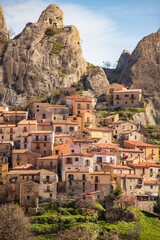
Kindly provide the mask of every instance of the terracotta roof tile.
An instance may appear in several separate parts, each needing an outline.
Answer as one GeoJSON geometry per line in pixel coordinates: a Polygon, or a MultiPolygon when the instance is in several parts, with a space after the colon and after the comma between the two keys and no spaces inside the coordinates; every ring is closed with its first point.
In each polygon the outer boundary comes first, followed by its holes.
{"type": "Polygon", "coordinates": [[[126,143],[136,146],[142,147],[146,147],[159,148],[159,147],[155,145],[142,142],[138,141],[134,141],[124,140],[124,143],[126,143]]]}
{"type": "Polygon", "coordinates": [[[148,181],[144,181],[144,184],[147,185],[158,185],[158,182],[148,181]]]}

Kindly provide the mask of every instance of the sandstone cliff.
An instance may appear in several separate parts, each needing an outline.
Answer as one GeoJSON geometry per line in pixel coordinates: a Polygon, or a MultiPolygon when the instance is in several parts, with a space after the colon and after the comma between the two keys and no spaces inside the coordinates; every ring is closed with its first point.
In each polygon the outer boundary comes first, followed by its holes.
{"type": "Polygon", "coordinates": [[[142,88],[143,90],[143,94],[151,98],[157,113],[157,120],[160,121],[160,115],[159,111],[160,103],[160,30],[142,39],[137,46],[131,55],[130,59],[127,62],[123,68],[123,69],[120,76],[119,83],[123,83],[126,85],[130,86],[132,88],[142,88]]]}
{"type": "MultiPolygon", "coordinates": [[[[3,55],[3,60],[1,64],[0,75],[0,103],[17,104],[37,96],[46,96],[56,89],[63,86],[69,86],[74,82],[76,82],[91,75],[93,71],[83,57],[80,41],[79,31],[73,26],[63,26],[63,11],[56,5],[50,5],[47,9],[43,11],[37,23],[28,23],[24,29],[15,39],[8,43],[7,47],[3,55]]],[[[103,70],[98,68],[94,73],[95,84],[93,79],[89,77],[86,80],[91,83],[87,85],[93,92],[97,96],[99,92],[103,94],[105,90],[104,86],[109,84],[105,74],[103,70]]]]}
{"type": "Polygon", "coordinates": [[[124,50],[120,56],[119,61],[118,59],[118,63],[116,69],[121,70],[130,58],[130,54],[131,55],[129,51],[125,50],[124,50]]]}

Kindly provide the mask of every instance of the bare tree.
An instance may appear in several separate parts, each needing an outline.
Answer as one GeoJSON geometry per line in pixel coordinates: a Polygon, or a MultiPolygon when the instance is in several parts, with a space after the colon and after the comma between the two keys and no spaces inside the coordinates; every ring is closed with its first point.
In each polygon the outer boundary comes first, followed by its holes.
{"type": "Polygon", "coordinates": [[[136,202],[136,197],[132,194],[128,192],[122,192],[124,193],[120,194],[114,202],[115,207],[121,208],[120,209],[122,213],[124,211],[129,207],[135,206],[136,202]]]}
{"type": "Polygon", "coordinates": [[[67,200],[68,198],[66,194],[67,193],[58,193],[57,196],[57,198],[56,198],[60,208],[60,223],[61,221],[62,211],[62,207],[67,200]]]}
{"type": "Polygon", "coordinates": [[[31,239],[31,235],[29,229],[29,222],[28,217],[26,217],[24,213],[22,208],[18,205],[12,204],[5,204],[0,207],[0,240],[27,240],[31,239]]]}

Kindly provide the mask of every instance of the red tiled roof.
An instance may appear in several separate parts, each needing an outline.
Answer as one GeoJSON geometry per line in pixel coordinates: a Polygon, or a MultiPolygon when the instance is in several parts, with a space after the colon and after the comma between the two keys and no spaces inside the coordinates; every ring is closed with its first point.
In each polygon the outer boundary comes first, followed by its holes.
{"type": "Polygon", "coordinates": [[[160,164],[156,163],[148,162],[141,162],[138,164],[134,164],[130,163],[129,165],[133,167],[140,167],[144,168],[145,166],[145,168],[154,167],[159,167],[160,169],[160,164]]]}
{"type": "Polygon", "coordinates": [[[39,123],[38,124],[38,125],[47,126],[51,126],[51,123],[43,122],[39,123]]]}
{"type": "Polygon", "coordinates": [[[142,142],[138,141],[134,141],[124,140],[124,143],[128,143],[132,145],[142,147],[146,147],[159,148],[159,147],[155,145],[142,142]]]}
{"type": "Polygon", "coordinates": [[[54,160],[58,160],[59,156],[57,155],[53,155],[49,156],[37,158],[37,160],[51,160],[49,159],[54,160]]]}
{"type": "Polygon", "coordinates": [[[131,149],[123,148],[118,147],[117,149],[116,147],[116,150],[122,152],[122,151],[127,152],[132,152],[139,153],[143,153],[143,151],[135,149],[131,149]]]}
{"type": "Polygon", "coordinates": [[[22,154],[28,152],[28,150],[26,149],[14,149],[13,148],[12,153],[18,154],[22,154]]]}
{"type": "Polygon", "coordinates": [[[73,121],[67,120],[53,120],[52,122],[53,124],[57,124],[70,125],[77,125],[79,124],[73,121]]]}
{"type": "Polygon", "coordinates": [[[158,185],[158,182],[148,181],[144,181],[144,184],[147,185],[158,185]]]}

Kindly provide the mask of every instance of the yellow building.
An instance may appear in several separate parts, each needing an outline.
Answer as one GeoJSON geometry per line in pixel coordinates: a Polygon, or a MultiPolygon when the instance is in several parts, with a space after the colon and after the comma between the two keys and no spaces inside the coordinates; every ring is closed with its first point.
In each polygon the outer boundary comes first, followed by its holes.
{"type": "Polygon", "coordinates": [[[85,132],[89,133],[92,139],[102,139],[103,141],[103,143],[112,143],[112,130],[107,129],[103,128],[89,128],[85,129],[85,132]]]}
{"type": "Polygon", "coordinates": [[[86,111],[86,112],[83,113],[76,116],[77,115],[67,117],[67,120],[74,121],[78,123],[78,130],[84,131],[83,130],[86,128],[90,128],[94,127],[95,123],[95,116],[91,113],[86,111]]]}
{"type": "Polygon", "coordinates": [[[85,112],[88,112],[92,113],[92,100],[86,96],[81,96],[83,97],[78,97],[74,99],[73,99],[72,103],[73,109],[73,115],[77,115],[81,114],[85,112]]]}
{"type": "Polygon", "coordinates": [[[144,156],[146,161],[159,161],[159,147],[155,145],[142,142],[138,141],[132,141],[124,140],[124,147],[128,148],[137,149],[138,149],[144,152],[144,156]]]}
{"type": "Polygon", "coordinates": [[[2,159],[0,161],[0,183],[1,185],[6,183],[6,176],[8,172],[8,158],[2,157],[2,159]]]}

